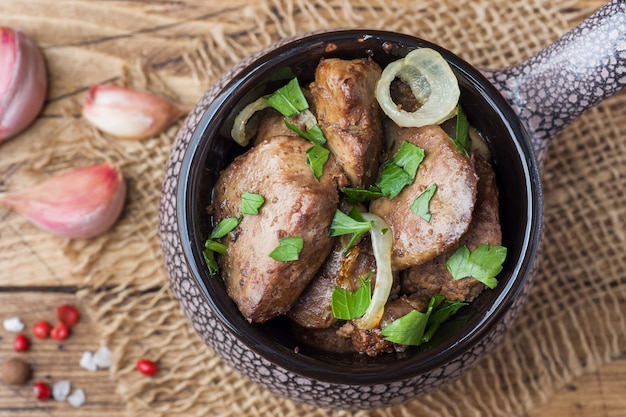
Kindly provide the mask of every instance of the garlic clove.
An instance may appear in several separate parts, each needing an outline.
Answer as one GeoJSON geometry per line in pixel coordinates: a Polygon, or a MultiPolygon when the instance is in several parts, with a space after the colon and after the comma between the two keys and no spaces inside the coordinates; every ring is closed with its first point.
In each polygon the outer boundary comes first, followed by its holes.
{"type": "Polygon", "coordinates": [[[102,234],[112,226],[120,215],[126,198],[126,183],[120,171],[110,164],[103,164],[75,169],[55,176],[23,191],[13,192],[0,196],[0,204],[23,214],[36,226],[55,235],[76,239],[90,238],[102,234]]]}
{"type": "Polygon", "coordinates": [[[124,139],[131,139],[140,140],[154,136],[162,132],[177,119],[184,114],[183,110],[162,97],[149,93],[122,87],[111,84],[103,84],[89,87],[82,111],[83,116],[98,129],[113,136],[124,139]]]}
{"type": "Polygon", "coordinates": [[[42,109],[47,93],[47,72],[44,58],[36,43],[21,32],[8,28],[0,26],[0,142],[18,134],[32,123],[42,109]]]}

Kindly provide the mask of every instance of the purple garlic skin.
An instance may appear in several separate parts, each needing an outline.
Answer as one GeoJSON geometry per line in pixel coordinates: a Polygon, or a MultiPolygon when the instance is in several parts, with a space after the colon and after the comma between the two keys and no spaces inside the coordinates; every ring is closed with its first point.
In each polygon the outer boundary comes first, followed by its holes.
{"type": "Polygon", "coordinates": [[[25,129],[33,122],[40,112],[44,104],[47,93],[47,71],[44,58],[37,44],[23,33],[4,27],[0,27],[0,142],[16,135],[25,129]]]}
{"type": "Polygon", "coordinates": [[[0,195],[0,204],[22,214],[33,224],[41,229],[58,236],[73,239],[86,239],[101,235],[108,231],[121,215],[126,199],[126,182],[120,170],[109,163],[100,164],[73,169],[50,178],[30,188],[0,195]]]}

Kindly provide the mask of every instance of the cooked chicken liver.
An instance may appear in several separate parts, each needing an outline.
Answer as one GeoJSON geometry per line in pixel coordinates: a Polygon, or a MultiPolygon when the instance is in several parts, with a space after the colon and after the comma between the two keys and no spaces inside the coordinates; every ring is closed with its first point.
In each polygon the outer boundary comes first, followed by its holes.
{"type": "Polygon", "coordinates": [[[338,330],[337,334],[342,337],[349,338],[352,342],[355,351],[365,353],[369,356],[373,357],[382,353],[399,352],[405,351],[407,347],[387,341],[382,334],[381,329],[395,320],[404,316],[414,310],[426,311],[430,299],[424,299],[419,296],[414,295],[409,297],[404,296],[389,302],[385,305],[385,310],[379,326],[372,329],[358,329],[352,322],[348,322],[338,330]]]}
{"type": "Polygon", "coordinates": [[[313,144],[299,137],[277,136],[256,146],[237,158],[220,174],[214,190],[214,219],[216,223],[227,217],[240,217],[241,197],[244,191],[264,195],[265,201],[258,215],[244,215],[240,225],[222,240],[228,247],[228,254],[218,258],[229,296],[233,299],[246,319],[252,322],[264,322],[286,312],[296,300],[322,264],[333,246],[333,240],[328,233],[339,200],[338,183],[346,181],[333,157],[329,158],[319,182],[314,176],[310,167],[306,162],[306,150],[313,144]],[[276,261],[268,255],[279,245],[279,239],[287,237],[303,237],[304,246],[297,261],[276,261]]]}
{"type": "Polygon", "coordinates": [[[326,136],[328,147],[335,156],[345,172],[352,186],[357,187],[367,187],[376,180],[382,155],[383,137],[381,112],[373,92],[382,71],[378,64],[370,59],[343,60],[332,58],[322,60],[316,69],[315,80],[310,86],[310,92],[313,98],[313,106],[317,114],[318,124],[326,136]]]}
{"type": "Polygon", "coordinates": [[[466,245],[472,251],[485,242],[491,246],[502,244],[502,237],[499,214],[498,190],[495,177],[495,173],[491,164],[481,157],[475,156],[474,160],[476,171],[479,176],[477,191],[477,198],[472,220],[468,232],[461,238],[459,242],[445,253],[426,263],[404,270],[401,276],[401,285],[404,291],[415,294],[419,294],[428,298],[433,295],[442,294],[449,300],[473,301],[484,288],[483,284],[471,277],[464,278],[460,280],[454,280],[446,267],[446,262],[459,247],[466,245]]]}
{"type": "Polygon", "coordinates": [[[369,238],[365,238],[356,246],[351,248],[346,254],[344,250],[346,243],[339,238],[326,261],[315,277],[298,299],[296,303],[288,313],[288,317],[305,328],[324,328],[333,325],[337,320],[333,315],[331,305],[331,299],[334,288],[337,287],[352,291],[357,290],[360,286],[360,277],[366,277],[377,269],[369,238]]]}
{"type": "Polygon", "coordinates": [[[417,172],[414,182],[392,199],[382,198],[372,202],[370,206],[370,212],[381,217],[386,221],[393,233],[394,243],[392,254],[392,265],[394,269],[400,270],[425,263],[444,252],[456,243],[468,229],[471,219],[476,197],[477,178],[472,161],[455,146],[448,136],[439,126],[431,125],[418,128],[398,128],[389,130],[388,135],[395,139],[395,149],[390,152],[392,156],[403,141],[407,141],[425,150],[425,157],[417,172]],[[432,184],[437,184],[437,189],[430,203],[431,221],[427,222],[411,211],[411,205],[418,196],[432,184]]]}

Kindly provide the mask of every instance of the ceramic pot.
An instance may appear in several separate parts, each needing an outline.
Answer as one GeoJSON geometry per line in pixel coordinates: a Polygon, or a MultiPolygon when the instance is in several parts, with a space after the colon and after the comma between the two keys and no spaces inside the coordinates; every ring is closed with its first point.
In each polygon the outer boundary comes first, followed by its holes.
{"type": "Polygon", "coordinates": [[[160,212],[160,235],[164,260],[173,292],[198,334],[223,360],[245,376],[276,394],[317,406],[339,409],[370,409],[398,404],[428,393],[458,378],[473,366],[498,343],[517,315],[530,289],[537,262],[541,234],[542,200],[540,165],[547,146],[556,133],[590,107],[619,90],[626,84],[626,3],[622,0],[611,2],[561,39],[527,61],[504,70],[480,71],[441,47],[405,34],[368,30],[348,30],[312,33],[284,40],[248,58],[222,76],[202,98],[187,118],[172,148],[163,183],[160,212]],[[282,68],[290,68],[304,82],[311,80],[315,65],[321,57],[337,56],[347,58],[370,56],[383,66],[420,46],[438,50],[450,64],[459,79],[461,90],[461,103],[471,123],[484,135],[491,151],[501,196],[501,216],[504,246],[508,247],[508,255],[496,289],[484,292],[443,326],[431,342],[402,354],[389,354],[371,358],[360,355],[337,355],[317,352],[298,345],[282,320],[273,320],[262,325],[254,325],[247,322],[227,295],[221,279],[208,273],[202,254],[203,246],[212,226],[205,210],[210,202],[212,187],[219,173],[242,149],[228,138],[233,117],[243,107],[266,92],[264,80],[282,68]]]}

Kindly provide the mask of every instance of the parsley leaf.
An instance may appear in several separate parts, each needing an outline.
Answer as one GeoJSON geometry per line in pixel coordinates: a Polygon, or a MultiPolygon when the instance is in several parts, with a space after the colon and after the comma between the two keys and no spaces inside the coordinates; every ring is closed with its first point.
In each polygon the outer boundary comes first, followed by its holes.
{"type": "Polygon", "coordinates": [[[455,280],[458,280],[467,277],[473,277],[484,284],[491,289],[495,288],[498,282],[495,278],[502,269],[502,265],[506,257],[507,249],[502,246],[494,246],[490,248],[486,242],[478,247],[472,252],[465,246],[458,249],[449,259],[446,264],[447,268],[455,280]]]}
{"type": "Polygon", "coordinates": [[[338,319],[347,320],[352,320],[361,317],[366,311],[371,301],[371,277],[374,272],[370,272],[367,277],[360,277],[361,287],[353,292],[339,287],[335,287],[331,296],[331,306],[334,317],[338,319]]]}
{"type": "Polygon", "coordinates": [[[447,301],[443,295],[432,296],[425,314],[414,309],[406,315],[395,320],[383,328],[381,332],[385,339],[391,342],[402,345],[413,346],[418,346],[431,340],[434,334],[438,329],[442,323],[446,321],[467,303],[459,301],[447,301]]]}
{"type": "Polygon", "coordinates": [[[213,230],[210,235],[210,239],[218,239],[223,237],[227,234],[233,230],[238,226],[242,219],[242,217],[229,217],[223,219],[213,230]]]}
{"type": "Polygon", "coordinates": [[[402,189],[413,182],[413,178],[400,167],[392,162],[387,162],[376,184],[380,189],[383,195],[384,195],[390,199],[392,199],[400,193],[402,189]]]}
{"type": "Polygon", "coordinates": [[[404,187],[411,184],[414,180],[418,169],[426,154],[423,149],[411,143],[405,141],[401,144],[392,161],[387,161],[379,178],[376,184],[380,189],[382,194],[392,199],[400,193],[404,187]]]}
{"type": "Polygon", "coordinates": [[[353,234],[353,236],[344,250],[346,252],[355,245],[358,240],[363,234],[367,233],[373,228],[373,221],[366,221],[361,217],[359,212],[354,208],[348,215],[339,210],[337,210],[331,224],[330,232],[330,236],[333,237],[349,234],[353,234]]]}
{"type": "Polygon", "coordinates": [[[431,314],[427,323],[427,328],[422,339],[423,344],[429,342],[439,328],[441,324],[448,320],[453,315],[462,307],[469,304],[467,302],[459,301],[451,301],[447,300],[442,304],[438,305],[435,310],[431,314]]]}
{"type": "Polygon", "coordinates": [[[244,191],[242,195],[241,202],[241,206],[240,210],[242,214],[252,215],[256,215],[259,213],[259,209],[262,207],[265,202],[265,199],[262,195],[245,191],[244,191]]]}
{"type": "Polygon", "coordinates": [[[418,168],[424,158],[425,154],[423,149],[405,140],[400,146],[394,157],[393,162],[400,167],[414,180],[418,168]]]}
{"type": "Polygon", "coordinates": [[[322,146],[317,144],[310,148],[306,152],[307,158],[307,162],[310,166],[316,179],[320,180],[319,179],[323,173],[323,168],[330,155],[330,151],[322,146]]]}
{"type": "Polygon", "coordinates": [[[264,101],[269,105],[281,113],[283,116],[288,117],[294,116],[309,107],[308,103],[301,89],[297,78],[293,78],[289,83],[275,91],[274,93],[263,97],[264,101]]]}
{"type": "Polygon", "coordinates": [[[225,244],[209,239],[205,242],[205,250],[216,252],[220,254],[225,255],[227,252],[227,247],[225,244]]]}
{"type": "Polygon", "coordinates": [[[219,266],[215,258],[215,252],[209,249],[204,248],[206,249],[203,252],[203,256],[208,268],[210,275],[215,275],[218,271],[219,273],[219,266]]]}
{"type": "Polygon", "coordinates": [[[411,312],[395,320],[383,328],[381,332],[385,339],[391,342],[402,345],[415,346],[421,345],[423,337],[428,319],[428,313],[423,313],[413,309],[411,312]]]}
{"type": "Polygon", "coordinates": [[[317,145],[322,145],[326,143],[326,139],[320,127],[317,125],[311,126],[308,130],[304,131],[294,124],[289,122],[288,120],[285,120],[285,125],[291,130],[295,132],[300,136],[317,145]]]}
{"type": "Polygon", "coordinates": [[[227,247],[225,244],[215,241],[215,239],[219,239],[225,236],[237,227],[241,221],[243,217],[229,217],[224,219],[215,227],[206,241],[203,252],[203,256],[208,268],[210,274],[214,275],[219,271],[219,267],[215,257],[215,252],[225,255],[227,252],[227,247]]]}
{"type": "Polygon", "coordinates": [[[432,213],[430,211],[430,202],[437,188],[437,184],[433,184],[430,186],[415,199],[411,206],[411,211],[426,221],[430,223],[432,217],[432,213]]]}
{"type": "Polygon", "coordinates": [[[457,107],[457,113],[456,126],[455,137],[452,139],[458,149],[466,155],[469,155],[469,151],[471,144],[471,139],[469,135],[469,123],[466,115],[459,104],[457,107]]]}
{"type": "Polygon", "coordinates": [[[315,118],[311,112],[307,110],[309,105],[300,86],[297,78],[293,78],[290,82],[273,93],[263,97],[264,101],[269,105],[281,113],[285,118],[284,122],[287,127],[305,139],[313,143],[315,146],[307,151],[307,162],[310,166],[316,179],[320,178],[323,172],[323,168],[330,155],[330,151],[322,146],[326,143],[326,139],[320,127],[316,123],[315,118]],[[311,123],[307,125],[307,131],[302,130],[298,126],[286,119],[302,114],[306,116],[311,123]]]}
{"type": "Polygon", "coordinates": [[[303,247],[303,237],[288,237],[279,239],[279,246],[272,251],[269,256],[278,261],[294,261],[298,260],[301,251],[303,247]]]}
{"type": "Polygon", "coordinates": [[[374,186],[370,186],[368,189],[347,187],[343,187],[341,190],[346,197],[346,203],[354,205],[367,201],[375,200],[384,196],[380,189],[374,186]]]}

